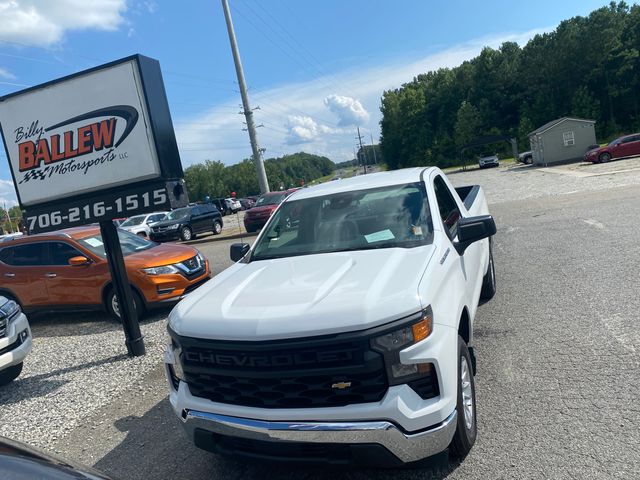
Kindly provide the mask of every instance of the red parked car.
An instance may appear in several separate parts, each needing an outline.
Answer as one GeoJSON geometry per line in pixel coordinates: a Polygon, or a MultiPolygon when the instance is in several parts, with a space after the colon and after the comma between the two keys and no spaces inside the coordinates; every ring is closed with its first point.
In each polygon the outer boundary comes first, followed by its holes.
{"type": "Polygon", "coordinates": [[[287,190],[267,193],[259,197],[256,202],[254,207],[245,212],[244,221],[245,228],[247,232],[252,233],[264,227],[270,217],[284,199],[299,188],[294,188],[287,190]]]}
{"type": "Polygon", "coordinates": [[[599,163],[605,163],[612,159],[616,159],[626,157],[636,156],[640,155],[640,133],[630,134],[618,138],[609,143],[608,145],[590,150],[586,153],[584,159],[586,162],[599,163]]]}

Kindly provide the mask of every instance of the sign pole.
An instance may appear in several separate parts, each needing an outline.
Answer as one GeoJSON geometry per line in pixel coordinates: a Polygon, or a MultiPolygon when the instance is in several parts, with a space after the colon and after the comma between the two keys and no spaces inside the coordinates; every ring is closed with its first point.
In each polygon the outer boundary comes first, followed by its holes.
{"type": "Polygon", "coordinates": [[[145,355],[145,347],[143,338],[140,330],[137,313],[134,306],[133,295],[128,279],[118,235],[117,228],[112,220],[100,221],[100,228],[113,284],[118,302],[119,310],[125,336],[125,344],[127,348],[128,355],[131,357],[141,356],[145,355]]]}

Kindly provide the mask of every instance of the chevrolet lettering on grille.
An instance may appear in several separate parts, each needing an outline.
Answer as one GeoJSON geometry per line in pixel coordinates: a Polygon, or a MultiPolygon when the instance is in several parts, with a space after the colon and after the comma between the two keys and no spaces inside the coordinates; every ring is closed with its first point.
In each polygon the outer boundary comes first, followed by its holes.
{"type": "Polygon", "coordinates": [[[265,355],[252,355],[210,352],[204,351],[187,351],[183,353],[184,357],[187,362],[232,367],[282,367],[300,365],[304,365],[341,362],[353,359],[354,350],[342,350],[338,351],[321,351],[305,353],[265,355]]]}

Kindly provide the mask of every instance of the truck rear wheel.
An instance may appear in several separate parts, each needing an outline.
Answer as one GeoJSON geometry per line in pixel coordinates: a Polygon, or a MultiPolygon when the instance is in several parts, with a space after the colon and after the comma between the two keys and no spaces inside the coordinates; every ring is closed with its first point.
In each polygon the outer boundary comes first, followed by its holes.
{"type": "Polygon", "coordinates": [[[457,403],[456,407],[457,415],[457,427],[453,438],[449,446],[450,457],[461,460],[466,456],[474,445],[477,435],[475,392],[475,386],[471,360],[468,348],[464,340],[458,336],[458,382],[457,403]]]}

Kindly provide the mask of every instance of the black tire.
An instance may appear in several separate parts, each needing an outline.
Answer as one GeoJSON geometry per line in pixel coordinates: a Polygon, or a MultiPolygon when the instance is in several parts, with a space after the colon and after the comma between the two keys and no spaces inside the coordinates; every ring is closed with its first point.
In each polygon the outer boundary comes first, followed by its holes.
{"type": "Polygon", "coordinates": [[[188,241],[194,238],[195,238],[192,231],[190,227],[186,226],[182,228],[180,233],[180,237],[182,241],[188,241]]]}
{"type": "Polygon", "coordinates": [[[491,300],[494,296],[496,292],[496,285],[495,266],[493,256],[492,240],[490,238],[489,243],[489,264],[487,272],[484,276],[480,295],[480,299],[484,301],[491,300]]]}
{"type": "Polygon", "coordinates": [[[452,458],[459,460],[464,459],[471,449],[476,441],[477,433],[475,386],[471,359],[467,345],[461,337],[458,337],[458,355],[457,382],[458,386],[456,412],[457,410],[457,427],[454,435],[449,447],[449,453],[452,458]],[[464,414],[467,409],[467,415],[464,414]]]}
{"type": "Polygon", "coordinates": [[[147,238],[147,236],[145,232],[138,232],[137,235],[144,238],[147,238]]]}
{"type": "Polygon", "coordinates": [[[12,366],[0,371],[0,387],[8,384],[17,378],[20,374],[23,368],[23,362],[12,366]]]}
{"type": "Polygon", "coordinates": [[[529,165],[533,163],[533,160],[531,156],[527,156],[526,158],[525,156],[524,163],[529,165]]]}
{"type": "Polygon", "coordinates": [[[222,231],[222,223],[218,220],[214,220],[213,225],[213,234],[215,235],[219,235],[222,231]]]}
{"type": "MultiPolygon", "coordinates": [[[[112,317],[112,318],[118,322],[122,322],[119,314],[116,310],[117,306],[117,301],[114,289],[112,287],[107,294],[105,298],[105,306],[108,312],[112,317]]],[[[139,295],[136,291],[132,289],[133,299],[134,303],[134,307],[138,315],[138,319],[140,319],[144,313],[145,308],[142,300],[139,295]]]]}
{"type": "Polygon", "coordinates": [[[258,230],[254,227],[251,227],[245,226],[246,231],[249,233],[254,233],[258,230]]]}
{"type": "Polygon", "coordinates": [[[603,152],[605,153],[600,154],[599,159],[599,163],[606,163],[611,160],[611,156],[609,153],[603,152]]]}

